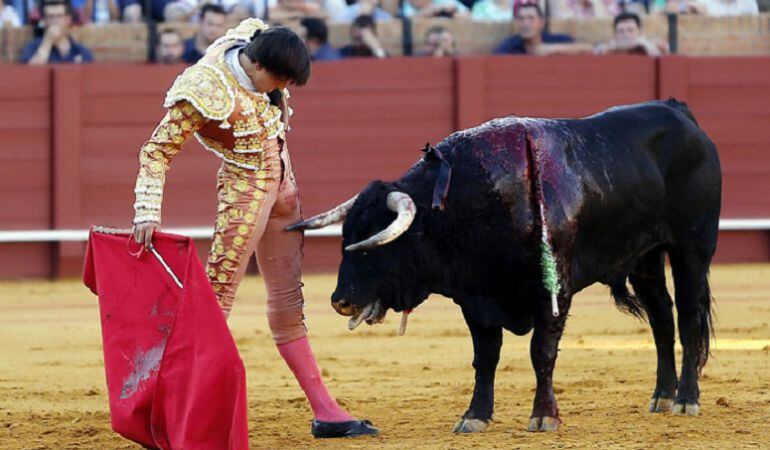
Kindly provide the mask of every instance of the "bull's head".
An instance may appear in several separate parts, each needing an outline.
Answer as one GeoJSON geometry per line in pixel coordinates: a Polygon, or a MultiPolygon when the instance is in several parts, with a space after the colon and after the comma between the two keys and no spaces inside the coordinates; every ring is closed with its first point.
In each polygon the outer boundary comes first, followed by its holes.
{"type": "Polygon", "coordinates": [[[370,324],[382,322],[389,308],[400,311],[412,308],[426,298],[429,292],[421,279],[420,264],[425,243],[419,238],[421,226],[415,202],[408,194],[398,191],[394,185],[377,181],[372,183],[358,195],[333,209],[291,226],[289,230],[315,229],[344,220],[343,231],[343,258],[339,271],[337,287],[332,295],[332,305],[339,314],[351,317],[348,327],[352,330],[364,321],[370,324]]]}

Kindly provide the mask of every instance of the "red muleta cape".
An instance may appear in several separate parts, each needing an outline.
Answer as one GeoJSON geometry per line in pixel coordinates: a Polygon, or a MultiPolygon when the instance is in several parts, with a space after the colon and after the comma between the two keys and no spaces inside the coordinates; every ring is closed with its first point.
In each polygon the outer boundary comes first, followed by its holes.
{"type": "Polygon", "coordinates": [[[140,249],[128,233],[108,234],[92,230],[89,238],[83,281],[99,298],[106,377],[108,389],[112,428],[124,437],[150,448],[163,449],[248,450],[248,435],[245,368],[190,238],[163,233],[154,233],[154,248],[182,284],[182,289],[155,255],[147,251],[137,256],[130,254],[140,249]]]}

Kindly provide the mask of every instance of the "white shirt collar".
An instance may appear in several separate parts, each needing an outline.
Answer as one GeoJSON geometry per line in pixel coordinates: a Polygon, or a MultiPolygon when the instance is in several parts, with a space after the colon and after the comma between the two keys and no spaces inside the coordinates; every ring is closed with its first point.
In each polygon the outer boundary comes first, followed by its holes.
{"type": "Polygon", "coordinates": [[[226,63],[241,86],[249,91],[256,92],[256,89],[251,80],[246,73],[239,60],[239,51],[244,46],[236,46],[226,51],[225,58],[226,63]]]}

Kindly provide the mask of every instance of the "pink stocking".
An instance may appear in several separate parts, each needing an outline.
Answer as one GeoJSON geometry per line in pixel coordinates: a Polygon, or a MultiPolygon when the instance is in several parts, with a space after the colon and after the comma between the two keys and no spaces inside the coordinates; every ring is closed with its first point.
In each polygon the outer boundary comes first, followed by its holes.
{"type": "Polygon", "coordinates": [[[356,420],[337,404],[336,400],[330,396],[319,373],[316,361],[309,343],[307,336],[298,339],[287,343],[277,345],[280,354],[294,374],[310,403],[312,409],[317,420],[327,422],[341,422],[356,420]]]}

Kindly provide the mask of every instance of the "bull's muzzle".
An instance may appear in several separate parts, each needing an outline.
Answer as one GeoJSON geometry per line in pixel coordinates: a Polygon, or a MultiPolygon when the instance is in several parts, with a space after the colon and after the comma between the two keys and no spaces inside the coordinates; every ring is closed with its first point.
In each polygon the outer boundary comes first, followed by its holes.
{"type": "Polygon", "coordinates": [[[338,314],[345,316],[353,316],[356,312],[357,308],[350,302],[344,299],[332,299],[332,306],[338,314]]]}

